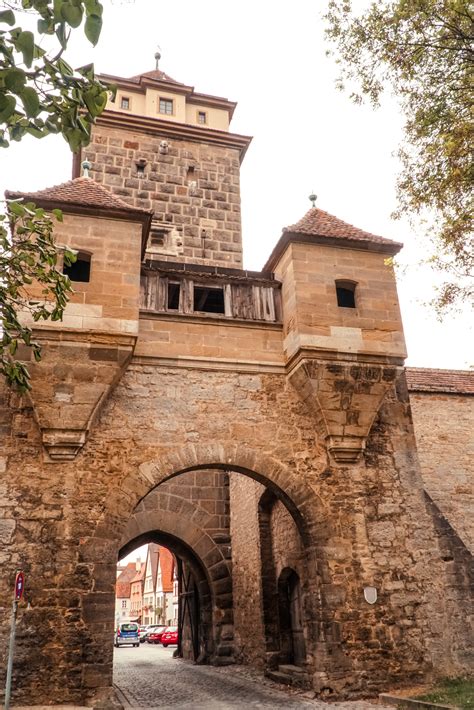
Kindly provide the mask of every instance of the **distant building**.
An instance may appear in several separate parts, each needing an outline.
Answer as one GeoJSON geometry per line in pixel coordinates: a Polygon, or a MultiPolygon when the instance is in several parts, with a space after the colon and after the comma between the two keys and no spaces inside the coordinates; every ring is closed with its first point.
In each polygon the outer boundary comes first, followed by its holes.
{"type": "Polygon", "coordinates": [[[118,565],[117,568],[116,595],[115,616],[116,624],[129,621],[131,612],[131,581],[136,575],[136,563],[128,563],[126,566],[118,565]]]}

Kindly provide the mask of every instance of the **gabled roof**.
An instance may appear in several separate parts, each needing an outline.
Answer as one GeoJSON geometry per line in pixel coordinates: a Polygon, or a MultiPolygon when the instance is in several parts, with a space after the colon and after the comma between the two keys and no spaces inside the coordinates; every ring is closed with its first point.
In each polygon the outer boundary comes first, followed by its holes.
{"type": "Polygon", "coordinates": [[[406,369],[407,382],[409,391],[418,392],[439,392],[455,394],[465,394],[474,395],[474,371],[464,370],[437,369],[425,368],[412,368],[410,367],[406,369]]]}
{"type": "Polygon", "coordinates": [[[349,248],[383,252],[391,255],[395,254],[402,248],[402,244],[362,230],[318,208],[313,207],[296,223],[283,229],[281,237],[264,267],[263,271],[272,270],[282,253],[290,242],[298,242],[322,244],[349,248]]]}
{"type": "Polygon", "coordinates": [[[60,184],[39,191],[27,192],[6,191],[5,196],[7,200],[21,199],[33,202],[37,205],[49,209],[58,208],[67,213],[95,216],[110,217],[133,221],[138,221],[142,223],[142,250],[144,254],[153,212],[130,205],[91,178],[82,176],[60,184]]]}
{"type": "Polygon", "coordinates": [[[145,563],[141,563],[141,567],[139,571],[135,571],[137,572],[131,580],[131,584],[138,582],[143,582],[143,581],[145,577],[146,564],[145,563]]]}
{"type": "Polygon", "coordinates": [[[130,591],[131,581],[136,574],[136,567],[135,563],[128,563],[116,580],[116,596],[120,598],[130,598],[130,591]]]}
{"type": "Polygon", "coordinates": [[[162,578],[162,587],[164,592],[169,592],[173,591],[173,556],[171,552],[166,548],[160,546],[159,564],[160,566],[162,578]]]}
{"type": "Polygon", "coordinates": [[[147,550],[147,564],[150,559],[150,566],[151,570],[150,575],[153,585],[153,590],[157,589],[156,588],[156,581],[158,564],[159,554],[159,545],[155,543],[149,543],[147,550]]]}

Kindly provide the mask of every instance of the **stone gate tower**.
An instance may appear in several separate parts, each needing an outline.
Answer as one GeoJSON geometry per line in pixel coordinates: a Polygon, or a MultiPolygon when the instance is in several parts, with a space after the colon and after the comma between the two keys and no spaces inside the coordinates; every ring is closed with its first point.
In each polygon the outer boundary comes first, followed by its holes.
{"type": "MultiPolygon", "coordinates": [[[[32,389],[26,397],[2,390],[0,458],[3,548],[0,593],[6,607],[16,567],[26,570],[25,607],[21,609],[15,670],[15,701],[24,703],[107,703],[113,696],[113,639],[116,557],[149,540],[168,546],[183,569],[182,656],[206,663],[253,662],[284,682],[296,681],[335,697],[359,697],[420,676],[431,670],[444,674],[468,669],[469,651],[462,597],[440,551],[432,514],[424,499],[404,369],[405,347],[394,274],[388,260],[402,245],[357,228],[313,206],[295,225],[285,228],[262,272],[243,270],[240,223],[239,164],[251,139],[228,132],[235,103],[200,93],[157,70],[127,79],[106,76],[118,85],[117,96],[97,122],[89,149],[75,160],[73,180],[32,194],[9,193],[64,212],[56,239],[78,250],[78,261],[68,270],[75,291],[61,322],[35,324],[35,337],[44,345],[41,363],[31,362],[28,348],[21,351],[31,371],[32,389]],[[92,165],[90,176],[78,175],[83,157],[92,165]]],[[[6,648],[7,626],[0,627],[0,649],[6,648]]]]}
{"type": "MultiPolygon", "coordinates": [[[[137,207],[154,211],[147,256],[168,260],[233,267],[242,267],[242,252],[240,202],[240,165],[251,139],[229,132],[229,126],[236,104],[225,99],[195,92],[194,88],[177,82],[161,70],[157,69],[129,79],[103,75],[103,81],[116,83],[117,93],[113,102],[109,102],[106,113],[97,121],[91,145],[83,152],[92,163],[92,177],[116,195],[137,207]]],[[[81,153],[74,161],[73,178],[80,175],[81,153]]]]}

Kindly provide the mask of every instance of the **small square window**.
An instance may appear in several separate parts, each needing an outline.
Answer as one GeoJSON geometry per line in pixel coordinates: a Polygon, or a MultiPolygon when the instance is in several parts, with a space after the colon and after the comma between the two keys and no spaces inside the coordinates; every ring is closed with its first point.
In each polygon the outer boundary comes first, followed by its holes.
{"type": "Polygon", "coordinates": [[[121,99],[121,109],[128,110],[130,110],[130,101],[129,97],[126,97],[122,96],[121,99]]]}
{"type": "Polygon", "coordinates": [[[91,261],[91,254],[79,251],[77,254],[76,261],[71,264],[63,266],[63,274],[69,276],[70,280],[74,282],[82,282],[86,283],[90,281],[91,261]]]}
{"type": "Polygon", "coordinates": [[[172,115],[173,113],[173,100],[169,99],[160,98],[159,101],[159,113],[168,115],[172,115]]]}
{"type": "Polygon", "coordinates": [[[337,301],[338,307],[349,308],[356,308],[355,290],[357,285],[355,282],[347,281],[336,281],[336,291],[337,301]]]}
{"type": "Polygon", "coordinates": [[[207,124],[207,116],[206,112],[202,111],[198,111],[198,116],[197,114],[198,122],[198,123],[203,125],[207,124]]]}

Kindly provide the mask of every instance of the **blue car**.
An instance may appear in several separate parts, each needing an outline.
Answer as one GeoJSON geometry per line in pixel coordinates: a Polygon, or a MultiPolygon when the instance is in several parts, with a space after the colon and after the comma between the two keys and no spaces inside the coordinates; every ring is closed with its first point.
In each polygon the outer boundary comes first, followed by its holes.
{"type": "Polygon", "coordinates": [[[128,644],[137,647],[140,645],[139,630],[138,624],[134,623],[120,623],[115,633],[114,646],[117,647],[128,644]]]}

